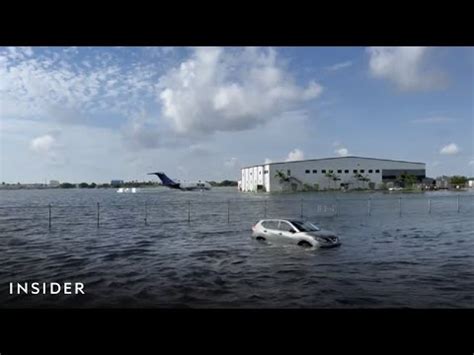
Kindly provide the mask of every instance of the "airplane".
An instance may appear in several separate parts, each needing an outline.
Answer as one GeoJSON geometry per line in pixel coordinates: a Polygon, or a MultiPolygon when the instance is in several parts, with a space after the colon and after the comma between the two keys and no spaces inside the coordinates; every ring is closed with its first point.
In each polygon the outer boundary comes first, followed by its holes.
{"type": "Polygon", "coordinates": [[[178,189],[183,191],[202,190],[211,190],[211,186],[208,182],[203,182],[200,180],[197,182],[187,182],[189,183],[176,182],[167,177],[165,173],[161,172],[154,172],[147,175],[157,175],[162,182],[163,186],[173,189],[178,189]]]}

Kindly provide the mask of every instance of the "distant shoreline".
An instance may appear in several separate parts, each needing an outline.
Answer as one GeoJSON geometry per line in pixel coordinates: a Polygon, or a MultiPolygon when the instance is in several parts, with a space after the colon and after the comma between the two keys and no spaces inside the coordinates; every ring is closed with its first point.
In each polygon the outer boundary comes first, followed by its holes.
{"type": "MultiPolygon", "coordinates": [[[[403,190],[391,191],[383,189],[371,190],[372,189],[360,190],[321,190],[317,191],[277,192],[272,192],[268,193],[264,192],[241,192],[242,194],[249,195],[287,195],[311,193],[324,193],[324,194],[337,192],[347,194],[362,194],[378,192],[388,194],[415,194],[429,192],[435,193],[450,192],[465,192],[474,191],[474,188],[464,188],[460,189],[449,189],[427,190],[403,190]]],[[[105,190],[118,189],[121,187],[96,187],[92,188],[82,187],[73,187],[69,188],[55,187],[26,187],[24,186],[20,187],[13,186],[9,187],[0,187],[0,191],[39,190],[105,190]]],[[[142,189],[166,188],[161,184],[157,184],[152,186],[139,186],[134,188],[142,189]]],[[[215,188],[232,188],[236,186],[224,186],[214,185],[215,188]]],[[[125,185],[121,188],[127,188],[125,185]]]]}
{"type": "MultiPolygon", "coordinates": [[[[46,184],[35,183],[27,184],[4,184],[0,185],[0,190],[39,190],[62,189],[103,189],[134,188],[146,188],[161,187],[164,185],[159,182],[126,182],[121,184],[113,185],[106,183],[97,184],[93,182],[89,184],[84,182],[78,183],[70,183],[66,182],[53,186],[46,184]]],[[[227,180],[220,181],[222,182],[209,181],[210,185],[214,187],[237,187],[238,185],[237,181],[227,180]]]]}

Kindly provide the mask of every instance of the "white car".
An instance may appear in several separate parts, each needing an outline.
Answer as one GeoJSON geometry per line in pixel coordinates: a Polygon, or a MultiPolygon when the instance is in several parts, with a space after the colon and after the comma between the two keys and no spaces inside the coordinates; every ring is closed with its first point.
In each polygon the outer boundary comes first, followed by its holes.
{"type": "Polygon", "coordinates": [[[338,237],[335,233],[320,228],[311,222],[298,220],[272,219],[263,219],[256,223],[252,228],[252,236],[261,241],[284,240],[303,247],[326,248],[335,247],[341,245],[338,237]]]}

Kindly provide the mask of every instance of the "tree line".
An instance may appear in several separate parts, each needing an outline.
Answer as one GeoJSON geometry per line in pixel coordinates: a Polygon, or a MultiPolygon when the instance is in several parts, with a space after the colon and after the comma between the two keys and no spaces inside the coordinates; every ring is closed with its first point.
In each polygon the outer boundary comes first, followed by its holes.
{"type": "MultiPolygon", "coordinates": [[[[108,188],[115,187],[113,188],[122,187],[137,187],[162,186],[162,182],[143,182],[134,181],[130,182],[125,182],[120,184],[116,184],[112,185],[107,183],[101,184],[97,184],[93,182],[89,184],[85,182],[83,182],[76,184],[66,182],[59,185],[59,188],[108,188]]],[[[219,182],[213,181],[209,181],[210,185],[213,186],[223,187],[230,186],[236,186],[238,185],[237,181],[225,180],[219,182]]]]}

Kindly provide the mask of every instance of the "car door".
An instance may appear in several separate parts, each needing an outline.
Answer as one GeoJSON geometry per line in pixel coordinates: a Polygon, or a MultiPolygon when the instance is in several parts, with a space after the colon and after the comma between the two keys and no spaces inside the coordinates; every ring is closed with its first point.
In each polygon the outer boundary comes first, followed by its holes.
{"type": "Polygon", "coordinates": [[[272,239],[278,237],[279,232],[278,227],[279,222],[278,220],[276,221],[266,221],[262,222],[263,232],[263,236],[267,238],[272,239]]]}
{"type": "Polygon", "coordinates": [[[285,221],[280,221],[278,229],[279,231],[279,236],[283,237],[286,239],[291,240],[295,238],[295,235],[296,231],[293,226],[289,223],[285,221]]]}

